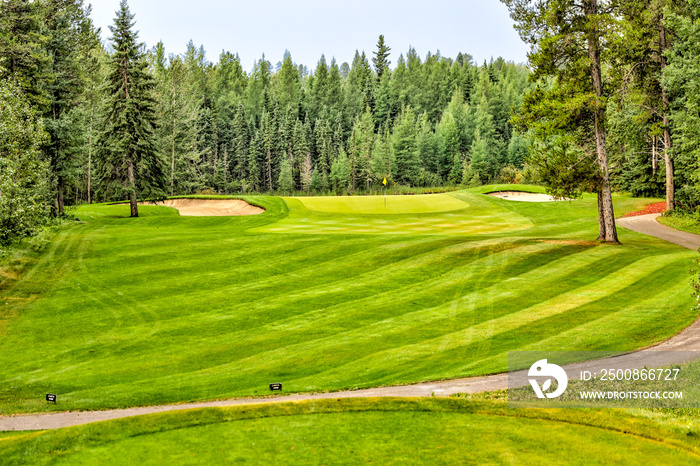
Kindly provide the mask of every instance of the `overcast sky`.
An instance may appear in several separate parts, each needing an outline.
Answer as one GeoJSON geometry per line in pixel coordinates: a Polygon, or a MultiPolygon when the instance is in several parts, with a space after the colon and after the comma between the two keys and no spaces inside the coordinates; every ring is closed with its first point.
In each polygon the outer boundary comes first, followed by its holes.
{"type": "MultiPolygon", "coordinates": [[[[273,65],[282,60],[285,49],[290,51],[294,62],[314,68],[323,53],[329,61],[335,57],[339,64],[352,61],[355,50],[364,51],[371,57],[379,35],[383,34],[391,50],[392,69],[399,55],[413,46],[422,58],[429,51],[453,58],[460,52],[470,53],[478,63],[500,56],[510,61],[526,62],[527,46],[519,40],[505,6],[497,0],[401,0],[355,0],[340,2],[313,0],[265,0],[261,1],[189,0],[171,0],[167,3],[151,0],[129,0],[129,6],[135,18],[140,40],[150,48],[162,39],[168,53],[182,54],[190,38],[196,46],[203,45],[210,61],[216,62],[222,50],[238,53],[245,69],[250,70],[263,53],[273,65]]],[[[93,10],[92,17],[97,27],[101,27],[103,41],[111,36],[108,26],[112,23],[120,0],[92,0],[93,10]]]]}

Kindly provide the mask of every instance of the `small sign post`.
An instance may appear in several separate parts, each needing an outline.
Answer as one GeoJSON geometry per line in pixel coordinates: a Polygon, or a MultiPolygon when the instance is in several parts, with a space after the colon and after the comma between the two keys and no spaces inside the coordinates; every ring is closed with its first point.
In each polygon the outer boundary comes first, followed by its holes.
{"type": "Polygon", "coordinates": [[[57,395],[55,394],[46,394],[46,401],[49,402],[53,402],[55,405],[57,401],[57,395]]]}
{"type": "Polygon", "coordinates": [[[270,390],[273,391],[281,391],[282,389],[282,384],[280,383],[270,383],[269,386],[270,390]]]}

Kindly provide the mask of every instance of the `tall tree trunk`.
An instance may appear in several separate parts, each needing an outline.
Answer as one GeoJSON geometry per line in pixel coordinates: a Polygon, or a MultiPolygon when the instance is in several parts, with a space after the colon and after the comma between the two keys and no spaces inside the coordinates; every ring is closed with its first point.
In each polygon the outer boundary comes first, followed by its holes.
{"type": "Polygon", "coordinates": [[[597,202],[598,212],[599,234],[597,240],[600,241],[605,241],[606,235],[606,230],[604,218],[604,208],[602,190],[599,186],[597,193],[597,202]]]}
{"type": "Polygon", "coordinates": [[[59,215],[65,215],[65,205],[64,196],[65,184],[63,178],[59,176],[58,179],[58,192],[57,196],[58,212],[59,215]]]}
{"type": "MultiPolygon", "coordinates": [[[[664,156],[666,172],[666,210],[670,211],[674,209],[675,200],[674,171],[673,162],[670,151],[671,147],[670,122],[668,116],[669,107],[670,103],[669,98],[664,87],[662,85],[662,94],[664,139],[664,156]]],[[[659,17],[660,46],[661,50],[660,59],[660,69],[662,75],[667,63],[664,53],[667,48],[666,29],[663,23],[663,13],[659,17]]]]}
{"type": "Polygon", "coordinates": [[[595,134],[597,158],[601,174],[602,211],[605,228],[605,242],[618,243],[611,192],[606,145],[605,114],[605,105],[603,99],[603,88],[601,68],[600,45],[599,41],[600,30],[595,22],[598,14],[598,0],[586,0],[586,14],[589,20],[593,25],[589,26],[587,41],[592,82],[596,95],[594,114],[595,120],[595,134]]]}
{"type": "Polygon", "coordinates": [[[271,155],[271,151],[268,147],[267,152],[267,161],[266,163],[267,167],[267,171],[268,187],[269,191],[272,191],[272,164],[271,155]]]}
{"type": "Polygon", "coordinates": [[[92,145],[92,136],[93,124],[94,108],[94,104],[91,108],[90,125],[89,129],[88,146],[88,158],[87,193],[87,200],[88,204],[92,204],[91,189],[91,167],[92,145]]]}
{"type": "Polygon", "coordinates": [[[133,160],[130,160],[128,166],[128,176],[130,192],[130,199],[131,217],[138,217],[138,205],[137,200],[135,179],[134,166],[133,160]]]}
{"type": "Polygon", "coordinates": [[[172,144],[171,149],[171,167],[170,194],[171,198],[174,194],[174,179],[175,157],[175,118],[173,118],[172,144]]]}

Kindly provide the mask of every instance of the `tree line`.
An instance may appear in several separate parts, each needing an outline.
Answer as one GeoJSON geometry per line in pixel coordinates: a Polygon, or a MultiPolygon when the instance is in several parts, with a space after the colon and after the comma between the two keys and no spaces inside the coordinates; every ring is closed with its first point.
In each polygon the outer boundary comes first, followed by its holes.
{"type": "Polygon", "coordinates": [[[422,59],[413,48],[395,58],[382,35],[370,56],[358,51],[350,63],[321,58],[313,69],[294,62],[289,52],[275,66],[263,56],[248,73],[236,54],[223,51],[215,64],[207,59],[206,51],[190,42],[182,55],[169,55],[161,42],[148,51],[138,40],[133,17],[125,0],[116,15],[109,42],[103,44],[82,0],[5,0],[0,3],[0,90],[2,94],[0,150],[0,242],[32,233],[45,217],[64,215],[66,204],[129,199],[137,216],[136,200],[186,194],[277,193],[337,194],[371,192],[381,188],[385,178],[392,187],[472,186],[491,182],[527,180],[545,183],[553,194],[573,197],[585,191],[599,193],[601,239],[617,241],[610,192],[617,188],[638,195],[667,195],[668,208],[695,209],[700,203],[698,184],[698,47],[696,43],[700,0],[551,0],[547,1],[505,0],[522,38],[533,46],[527,67],[498,59],[478,65],[464,52],[452,58],[430,53],[422,59]]]}
{"type": "Polygon", "coordinates": [[[206,59],[206,51],[190,42],[184,55],[169,55],[161,42],[148,51],[139,41],[127,3],[122,1],[107,44],[102,44],[82,0],[7,0],[1,3],[3,44],[0,53],[3,79],[35,109],[49,138],[40,146],[49,167],[48,183],[54,214],[63,215],[66,204],[122,199],[150,198],[197,193],[359,193],[376,189],[386,177],[390,185],[421,187],[485,183],[498,179],[513,180],[523,166],[528,142],[514,133],[509,120],[528,86],[529,68],[499,59],[477,66],[467,53],[452,59],[431,53],[421,59],[413,47],[391,67],[391,50],[381,35],[371,57],[357,51],[350,65],[321,57],[313,70],[294,62],[289,51],[275,66],[263,56],[247,74],[237,54],[223,51],[215,64],[206,59]]]}
{"type": "Polygon", "coordinates": [[[697,39],[700,4],[699,0],[550,0],[546,1],[502,0],[509,8],[521,37],[532,46],[529,57],[537,87],[525,96],[522,107],[513,121],[517,128],[527,133],[533,148],[528,164],[551,191],[562,196],[575,196],[583,192],[597,192],[599,203],[599,240],[618,242],[611,195],[612,188],[622,189],[641,196],[665,195],[667,212],[679,207],[696,211],[700,203],[698,188],[698,140],[697,74],[699,70],[697,39]]]}

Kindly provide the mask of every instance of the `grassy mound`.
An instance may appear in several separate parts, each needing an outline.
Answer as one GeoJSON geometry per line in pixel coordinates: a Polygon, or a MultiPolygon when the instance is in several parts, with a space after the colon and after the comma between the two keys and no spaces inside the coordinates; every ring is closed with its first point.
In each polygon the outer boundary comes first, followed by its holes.
{"type": "MultiPolygon", "coordinates": [[[[458,211],[378,215],[318,212],[278,198],[254,197],[246,199],[267,212],[251,217],[180,217],[173,208],[142,206],[142,218],[129,219],[127,206],[93,205],[77,209],[82,222],[62,231],[34,267],[0,299],[0,413],[109,408],[268,394],[267,383],[283,381],[286,392],[348,389],[505,372],[508,350],[630,350],[661,341],[694,321],[687,272],[695,253],[637,233],[620,230],[622,246],[597,245],[596,198],[547,204],[515,203],[479,194],[480,189],[449,194],[470,207],[458,211]],[[371,232],[334,231],[362,221],[371,232]],[[59,404],[47,406],[44,393],[58,393],[59,404]],[[461,226],[447,226],[444,216],[451,215],[461,226]]],[[[617,214],[640,209],[648,200],[616,198],[617,214]]]]}
{"type": "Polygon", "coordinates": [[[543,464],[596,464],[601,463],[648,464],[650,457],[657,464],[697,464],[700,442],[679,419],[637,417],[621,411],[561,410],[509,410],[503,404],[452,399],[345,399],[254,406],[204,409],[143,416],[0,439],[0,455],[6,462],[77,464],[164,464],[226,464],[243,461],[262,462],[331,464],[342,463],[418,464],[493,463],[543,464]]]}

